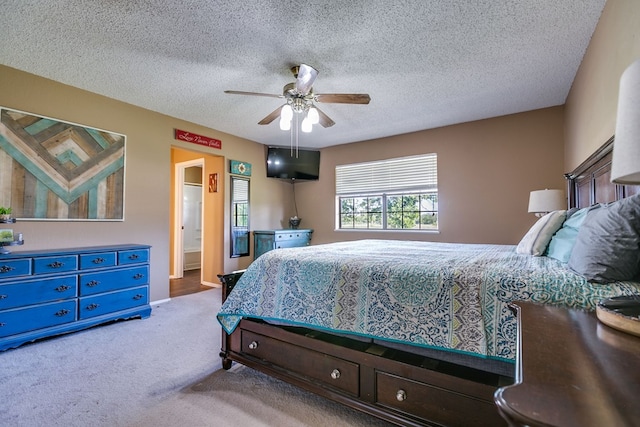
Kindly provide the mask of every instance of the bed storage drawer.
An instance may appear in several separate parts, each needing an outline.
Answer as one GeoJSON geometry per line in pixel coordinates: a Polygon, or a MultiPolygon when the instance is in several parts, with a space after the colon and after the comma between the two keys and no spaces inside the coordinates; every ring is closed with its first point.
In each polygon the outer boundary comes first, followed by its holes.
{"type": "Polygon", "coordinates": [[[376,372],[376,404],[407,414],[416,415],[444,425],[484,425],[489,426],[504,425],[503,421],[498,414],[492,402],[463,395],[458,392],[450,391],[442,388],[383,372],[376,372]],[[464,412],[456,409],[457,408],[465,408],[464,412]]]}
{"type": "Polygon", "coordinates": [[[320,382],[358,397],[359,392],[359,364],[331,356],[242,329],[241,346],[241,352],[246,355],[261,359],[268,355],[268,361],[278,366],[285,367],[295,373],[320,382]]]}

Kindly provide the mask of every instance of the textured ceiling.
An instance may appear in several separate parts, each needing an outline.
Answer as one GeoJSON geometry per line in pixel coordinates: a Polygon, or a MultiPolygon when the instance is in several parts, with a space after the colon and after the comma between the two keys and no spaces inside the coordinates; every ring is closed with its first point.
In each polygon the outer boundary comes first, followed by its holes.
{"type": "Polygon", "coordinates": [[[213,0],[3,0],[0,15],[0,60],[2,64],[268,145],[289,145],[290,133],[279,130],[277,120],[264,127],[256,123],[283,103],[280,99],[223,94],[226,89],[281,94],[283,85],[294,80],[289,67],[306,62],[320,71],[313,90],[317,93],[369,93],[372,99],[370,105],[319,104],[320,108],[337,123],[331,128],[314,127],[312,134],[300,134],[300,146],[316,148],[376,138],[563,104],[606,0],[416,0],[394,1],[356,0],[343,1],[213,0]]]}

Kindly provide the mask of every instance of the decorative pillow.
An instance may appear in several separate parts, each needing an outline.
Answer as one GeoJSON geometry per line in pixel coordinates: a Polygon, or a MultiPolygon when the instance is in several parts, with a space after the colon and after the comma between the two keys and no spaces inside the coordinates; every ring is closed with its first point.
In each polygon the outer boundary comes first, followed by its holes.
{"type": "Polygon", "coordinates": [[[588,281],[598,283],[607,283],[617,281],[624,281],[637,279],[640,272],[640,194],[611,203],[590,211],[579,230],[575,244],[568,263],[570,268],[585,277],[588,281]]]}
{"type": "Polygon", "coordinates": [[[553,235],[547,249],[547,256],[558,260],[564,263],[568,262],[578,234],[579,229],[590,210],[601,207],[597,204],[592,206],[578,210],[574,208],[567,212],[567,218],[560,229],[553,235]]]}
{"type": "Polygon", "coordinates": [[[549,213],[539,219],[524,236],[517,246],[516,252],[522,254],[527,254],[537,256],[543,255],[553,235],[562,225],[566,216],[566,210],[557,210],[549,213]]]}

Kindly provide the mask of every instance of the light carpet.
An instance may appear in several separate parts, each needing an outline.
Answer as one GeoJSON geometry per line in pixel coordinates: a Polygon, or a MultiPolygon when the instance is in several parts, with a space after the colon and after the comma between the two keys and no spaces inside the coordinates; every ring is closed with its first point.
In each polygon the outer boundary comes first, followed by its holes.
{"type": "Polygon", "coordinates": [[[389,424],[237,364],[229,371],[222,370],[219,355],[221,329],[215,318],[221,303],[220,289],[214,289],[176,298],[164,304],[155,305],[149,319],[122,321],[71,334],[40,341],[0,353],[0,425],[16,427],[47,426],[331,426],[385,426],[389,424]]]}

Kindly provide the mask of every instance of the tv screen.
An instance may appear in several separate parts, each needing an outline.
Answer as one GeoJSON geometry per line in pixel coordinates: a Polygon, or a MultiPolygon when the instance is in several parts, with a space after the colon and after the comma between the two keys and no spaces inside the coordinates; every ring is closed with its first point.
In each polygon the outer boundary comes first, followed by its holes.
{"type": "Polygon", "coordinates": [[[288,147],[269,147],[267,151],[267,177],[291,180],[319,180],[320,151],[298,149],[296,154],[296,149],[292,149],[288,147]]]}

